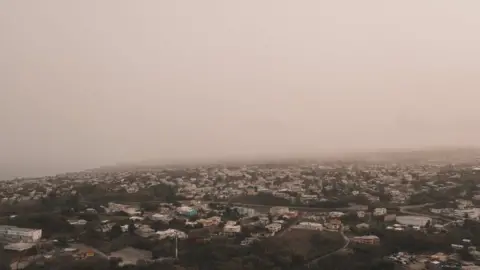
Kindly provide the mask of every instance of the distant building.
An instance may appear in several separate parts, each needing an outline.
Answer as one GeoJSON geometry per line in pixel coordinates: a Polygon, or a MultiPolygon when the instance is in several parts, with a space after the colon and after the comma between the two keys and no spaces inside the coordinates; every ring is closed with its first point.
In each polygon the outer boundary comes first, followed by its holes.
{"type": "Polygon", "coordinates": [[[342,222],[338,219],[333,219],[326,223],[325,226],[328,230],[332,230],[336,231],[341,229],[340,228],[342,227],[342,222]]]}
{"type": "Polygon", "coordinates": [[[181,215],[190,217],[191,216],[195,216],[197,213],[198,212],[194,209],[190,207],[186,206],[180,206],[182,207],[178,207],[176,211],[177,211],[177,213],[181,215]]]}
{"type": "Polygon", "coordinates": [[[369,235],[365,236],[359,236],[351,238],[351,240],[353,243],[364,244],[374,245],[379,244],[380,240],[379,237],[378,237],[374,235],[369,235]]]}
{"type": "Polygon", "coordinates": [[[425,227],[427,223],[432,222],[432,219],[428,217],[422,216],[397,216],[396,219],[397,222],[403,225],[425,227]]]}
{"type": "Polygon", "coordinates": [[[154,214],[150,217],[151,220],[158,221],[169,222],[174,218],[170,217],[172,216],[166,215],[156,213],[154,214]]]}
{"type": "Polygon", "coordinates": [[[359,223],[361,224],[357,224],[356,227],[358,229],[369,229],[370,227],[370,225],[366,223],[359,223]]]}
{"type": "Polygon", "coordinates": [[[111,203],[108,203],[108,207],[106,209],[108,213],[123,212],[128,214],[129,215],[136,215],[140,214],[139,208],[126,205],[113,203],[109,202],[111,203]]]}
{"type": "Polygon", "coordinates": [[[226,233],[233,234],[241,232],[241,226],[239,225],[225,225],[223,229],[224,232],[226,233]]]}
{"type": "Polygon", "coordinates": [[[93,208],[88,208],[84,211],[87,213],[93,214],[97,214],[97,210],[93,208]]]}
{"type": "Polygon", "coordinates": [[[472,208],[470,209],[458,209],[454,210],[454,215],[459,218],[462,218],[467,217],[473,219],[478,219],[480,216],[480,208],[472,208]]]}
{"type": "Polygon", "coordinates": [[[357,211],[357,217],[360,218],[364,218],[365,216],[365,212],[363,211],[357,211]]]}
{"type": "Polygon", "coordinates": [[[78,220],[68,220],[68,221],[70,224],[76,226],[74,225],[78,225],[82,226],[87,224],[87,221],[82,219],[78,220]]]}
{"type": "Polygon", "coordinates": [[[178,237],[178,239],[184,239],[188,238],[188,235],[185,233],[181,231],[173,229],[168,229],[164,231],[157,231],[156,234],[157,234],[159,239],[171,238],[178,237]]]}
{"type": "Polygon", "coordinates": [[[13,226],[8,226],[0,225],[0,242],[8,243],[25,242],[35,242],[39,240],[40,239],[42,235],[42,231],[41,229],[37,229],[21,228],[13,226]]]}
{"type": "Polygon", "coordinates": [[[291,211],[283,215],[284,218],[290,219],[298,217],[299,214],[298,211],[291,211]]]}
{"type": "Polygon", "coordinates": [[[243,207],[235,207],[236,211],[241,215],[249,217],[255,216],[256,214],[256,213],[255,209],[243,207]]]}
{"type": "Polygon", "coordinates": [[[447,260],[446,262],[442,263],[442,270],[461,270],[462,268],[462,264],[459,262],[455,260],[447,260]]]}
{"type": "Polygon", "coordinates": [[[17,243],[13,243],[5,245],[3,249],[8,250],[16,252],[21,252],[30,249],[35,246],[35,243],[31,242],[29,243],[23,242],[19,242],[17,243]]]}
{"type": "Polygon", "coordinates": [[[292,228],[299,229],[315,230],[322,231],[323,229],[323,225],[319,223],[309,222],[300,222],[300,223],[292,227],[292,228]]]}
{"type": "Polygon", "coordinates": [[[336,211],[333,211],[329,213],[329,216],[332,218],[339,218],[345,215],[345,213],[336,211]]]}
{"type": "Polygon", "coordinates": [[[396,214],[389,214],[384,216],[384,221],[389,222],[395,221],[396,219],[396,214]]]}
{"type": "Polygon", "coordinates": [[[283,215],[290,212],[288,207],[273,207],[271,208],[270,209],[270,214],[275,215],[283,215]]]}
{"type": "Polygon", "coordinates": [[[375,216],[382,216],[387,214],[387,209],[385,208],[375,208],[373,214],[375,216]]]}
{"type": "Polygon", "coordinates": [[[205,219],[200,219],[196,221],[199,223],[200,223],[205,227],[215,226],[219,224],[221,220],[221,218],[217,216],[216,216],[205,219]]]}
{"type": "Polygon", "coordinates": [[[269,231],[275,233],[281,230],[282,229],[282,225],[278,223],[274,223],[270,224],[264,227],[269,231]]]}

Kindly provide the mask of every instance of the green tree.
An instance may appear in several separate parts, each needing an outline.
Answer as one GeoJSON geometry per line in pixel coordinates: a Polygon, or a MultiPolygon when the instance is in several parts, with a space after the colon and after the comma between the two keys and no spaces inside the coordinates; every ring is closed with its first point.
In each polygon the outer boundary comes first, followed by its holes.
{"type": "Polygon", "coordinates": [[[134,223],[132,222],[131,222],[128,227],[128,230],[129,234],[134,235],[135,233],[136,228],[134,223]]]}
{"type": "Polygon", "coordinates": [[[123,233],[121,226],[119,224],[115,224],[111,229],[109,233],[110,239],[114,239],[120,237],[123,233]]]}
{"type": "Polygon", "coordinates": [[[10,266],[11,260],[9,256],[5,253],[3,245],[0,245],[0,270],[10,270],[10,266]]]}
{"type": "Polygon", "coordinates": [[[146,211],[155,211],[159,208],[158,207],[157,203],[151,202],[141,202],[140,205],[141,209],[142,209],[146,211]]]}

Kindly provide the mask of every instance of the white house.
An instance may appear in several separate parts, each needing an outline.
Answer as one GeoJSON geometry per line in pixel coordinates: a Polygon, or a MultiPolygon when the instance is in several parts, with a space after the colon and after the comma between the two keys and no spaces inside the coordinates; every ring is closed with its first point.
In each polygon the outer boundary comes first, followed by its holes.
{"type": "Polygon", "coordinates": [[[241,207],[237,207],[235,208],[239,214],[249,217],[255,216],[256,214],[256,213],[255,209],[251,208],[241,207]]]}
{"type": "Polygon", "coordinates": [[[176,236],[177,237],[180,239],[185,239],[189,236],[185,233],[174,229],[168,229],[164,231],[157,231],[156,234],[158,235],[159,239],[172,238],[176,236]]]}
{"type": "Polygon", "coordinates": [[[0,242],[12,243],[15,242],[35,242],[39,240],[42,236],[42,230],[40,229],[18,228],[20,227],[10,226],[0,225],[0,242]]]}
{"type": "Polygon", "coordinates": [[[83,226],[81,225],[86,225],[87,221],[82,219],[78,220],[68,220],[68,222],[72,225],[78,225],[83,226]]]}
{"type": "Polygon", "coordinates": [[[173,218],[167,215],[160,214],[156,213],[157,214],[153,214],[150,218],[151,220],[158,221],[168,222],[172,220],[173,218]]]}
{"type": "Polygon", "coordinates": [[[386,215],[387,211],[387,209],[385,208],[375,208],[373,214],[375,216],[379,216],[386,215]]]}
{"type": "Polygon", "coordinates": [[[275,233],[281,230],[282,226],[281,224],[277,223],[271,223],[273,224],[269,224],[266,226],[264,227],[269,231],[275,233]]]}
{"type": "Polygon", "coordinates": [[[289,208],[287,207],[273,207],[271,208],[270,209],[270,214],[275,215],[281,215],[285,214],[289,212],[289,208]]]}
{"type": "Polygon", "coordinates": [[[227,233],[239,233],[241,230],[241,226],[239,225],[225,225],[223,229],[224,232],[227,233]]]}
{"type": "Polygon", "coordinates": [[[329,213],[329,216],[332,218],[339,218],[345,215],[343,212],[333,211],[329,213]]]}
{"type": "Polygon", "coordinates": [[[294,226],[293,227],[293,228],[300,229],[315,230],[322,231],[323,229],[323,225],[319,223],[309,222],[300,222],[300,223],[294,226]]]}

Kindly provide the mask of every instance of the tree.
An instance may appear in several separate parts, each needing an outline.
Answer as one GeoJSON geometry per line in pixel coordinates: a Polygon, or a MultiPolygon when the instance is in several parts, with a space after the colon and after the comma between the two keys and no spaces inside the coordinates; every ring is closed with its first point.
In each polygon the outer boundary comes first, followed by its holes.
{"type": "Polygon", "coordinates": [[[157,184],[159,185],[152,186],[151,189],[154,196],[155,197],[160,200],[170,203],[176,202],[176,190],[172,186],[164,184],[157,184]]]}
{"type": "Polygon", "coordinates": [[[78,211],[80,207],[80,199],[78,194],[73,194],[75,195],[72,195],[66,199],[65,204],[69,209],[74,209],[74,211],[78,211]]]}
{"type": "Polygon", "coordinates": [[[167,230],[169,228],[169,224],[168,224],[160,221],[156,221],[151,224],[151,228],[156,231],[160,231],[167,230]]]}
{"type": "Polygon", "coordinates": [[[221,221],[218,225],[218,228],[223,229],[225,225],[225,222],[221,221]]]}
{"type": "Polygon", "coordinates": [[[173,229],[182,230],[186,229],[185,228],[185,224],[186,224],[185,220],[176,218],[173,218],[169,223],[169,227],[173,229]]]}
{"type": "Polygon", "coordinates": [[[170,240],[165,240],[160,244],[156,245],[152,250],[152,257],[155,259],[157,259],[161,257],[165,257],[172,256],[172,250],[173,246],[170,240]]]}
{"type": "Polygon", "coordinates": [[[109,233],[110,239],[114,239],[120,237],[123,233],[121,226],[119,224],[115,224],[111,229],[109,233]]]}
{"type": "Polygon", "coordinates": [[[84,235],[87,239],[87,241],[96,241],[100,239],[103,239],[103,233],[98,230],[99,224],[99,223],[94,221],[90,221],[86,223],[85,228],[85,233],[84,235]]]}
{"type": "Polygon", "coordinates": [[[141,202],[140,204],[140,208],[146,211],[156,211],[158,209],[158,205],[156,203],[150,202],[141,202]]]}
{"type": "Polygon", "coordinates": [[[135,229],[136,231],[135,224],[132,222],[131,222],[128,227],[128,231],[131,235],[135,234],[135,229]]]}
{"type": "Polygon", "coordinates": [[[121,269],[119,265],[123,260],[122,258],[118,258],[114,257],[116,258],[110,258],[109,261],[109,268],[112,270],[117,269],[121,269]]]}
{"type": "Polygon", "coordinates": [[[431,226],[431,222],[432,221],[428,220],[425,226],[426,228],[430,228],[431,226]]]}
{"type": "Polygon", "coordinates": [[[20,215],[13,219],[8,219],[8,225],[29,228],[37,228],[43,230],[43,234],[47,237],[55,233],[69,233],[73,232],[74,228],[65,218],[57,214],[49,213],[43,213],[39,214],[34,214],[20,215]]]}
{"type": "Polygon", "coordinates": [[[10,270],[10,264],[11,262],[9,257],[4,251],[3,245],[0,245],[0,270],[10,270]]]}

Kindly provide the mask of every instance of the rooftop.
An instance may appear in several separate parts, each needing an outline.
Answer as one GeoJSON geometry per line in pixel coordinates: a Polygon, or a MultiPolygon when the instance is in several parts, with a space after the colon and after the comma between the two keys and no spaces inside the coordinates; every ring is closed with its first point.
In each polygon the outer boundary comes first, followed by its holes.
{"type": "Polygon", "coordinates": [[[19,243],[15,243],[9,244],[5,246],[4,245],[4,249],[9,250],[18,251],[22,251],[27,250],[31,248],[36,244],[32,243],[25,243],[21,242],[19,243]]]}
{"type": "Polygon", "coordinates": [[[28,232],[40,230],[38,229],[26,228],[22,228],[14,226],[4,225],[0,225],[0,229],[1,231],[8,230],[12,230],[28,232]]]}

